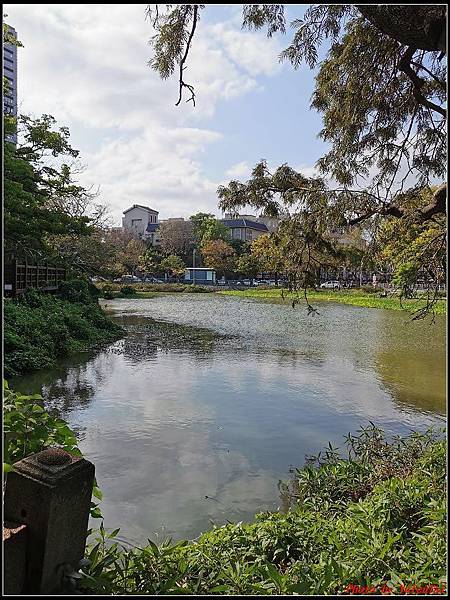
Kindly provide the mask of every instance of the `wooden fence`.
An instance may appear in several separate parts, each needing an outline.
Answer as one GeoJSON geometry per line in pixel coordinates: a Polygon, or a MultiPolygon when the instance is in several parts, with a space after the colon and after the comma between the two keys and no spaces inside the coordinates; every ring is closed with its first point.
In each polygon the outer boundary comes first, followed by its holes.
{"type": "Polygon", "coordinates": [[[4,289],[5,295],[16,296],[22,293],[28,288],[34,288],[46,291],[56,290],[61,282],[66,280],[67,273],[65,268],[53,266],[45,264],[32,265],[27,263],[21,263],[18,261],[14,261],[5,265],[4,272],[4,289]]]}

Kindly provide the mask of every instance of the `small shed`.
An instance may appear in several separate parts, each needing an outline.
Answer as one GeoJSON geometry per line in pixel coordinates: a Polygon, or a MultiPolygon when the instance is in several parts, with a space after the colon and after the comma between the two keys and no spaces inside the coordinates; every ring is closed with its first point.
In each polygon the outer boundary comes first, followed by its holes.
{"type": "Polygon", "coordinates": [[[214,269],[206,268],[188,268],[185,270],[184,281],[185,283],[202,284],[211,285],[215,285],[216,281],[216,272],[214,269]]]}

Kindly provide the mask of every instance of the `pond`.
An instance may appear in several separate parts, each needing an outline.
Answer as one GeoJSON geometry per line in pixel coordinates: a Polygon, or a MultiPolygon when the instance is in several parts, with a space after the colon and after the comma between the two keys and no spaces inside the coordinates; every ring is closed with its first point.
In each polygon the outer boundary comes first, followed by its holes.
{"type": "Polygon", "coordinates": [[[121,527],[121,537],[139,545],[148,539],[192,538],[216,524],[251,520],[256,512],[279,508],[277,482],[288,478],[291,466],[303,466],[306,455],[316,454],[329,443],[342,447],[345,435],[373,422],[391,435],[445,425],[445,318],[437,318],[435,323],[410,321],[404,313],[328,303],[317,304],[318,314],[308,316],[304,307],[210,294],[172,294],[144,300],[128,299],[100,302],[128,331],[127,337],[99,352],[82,354],[60,362],[58,368],[45,370],[13,380],[10,385],[21,391],[42,391],[47,407],[67,420],[79,435],[81,451],[95,464],[98,483],[104,494],[102,505],[106,528],[121,527]]]}

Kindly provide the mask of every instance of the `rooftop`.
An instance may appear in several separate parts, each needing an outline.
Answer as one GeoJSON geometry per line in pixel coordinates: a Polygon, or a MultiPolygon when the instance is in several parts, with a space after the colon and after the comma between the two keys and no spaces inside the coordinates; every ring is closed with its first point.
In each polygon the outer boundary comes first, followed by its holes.
{"type": "Polygon", "coordinates": [[[159,214],[158,211],[157,211],[146,206],[135,204],[133,206],[123,212],[123,214],[125,214],[131,210],[135,208],[140,208],[148,211],[155,214],[159,214]]]}
{"type": "Polygon", "coordinates": [[[239,218],[235,219],[224,219],[220,221],[229,228],[246,227],[252,229],[269,232],[267,226],[263,223],[256,222],[246,218],[239,218]]]}

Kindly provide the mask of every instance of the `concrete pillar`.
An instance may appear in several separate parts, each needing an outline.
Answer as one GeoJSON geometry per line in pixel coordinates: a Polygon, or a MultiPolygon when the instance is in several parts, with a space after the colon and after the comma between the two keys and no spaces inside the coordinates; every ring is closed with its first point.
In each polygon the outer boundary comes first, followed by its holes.
{"type": "Polygon", "coordinates": [[[18,595],[22,593],[26,577],[26,553],[27,537],[26,526],[9,522],[5,522],[3,528],[4,569],[4,591],[5,595],[18,595]]]}
{"type": "Polygon", "coordinates": [[[26,525],[27,534],[26,555],[26,578],[23,592],[39,594],[55,592],[60,588],[63,570],[69,565],[75,569],[84,554],[95,468],[93,464],[82,458],[74,457],[60,448],[50,448],[20,461],[14,464],[14,470],[7,475],[4,503],[4,514],[5,520],[26,525]]]}

